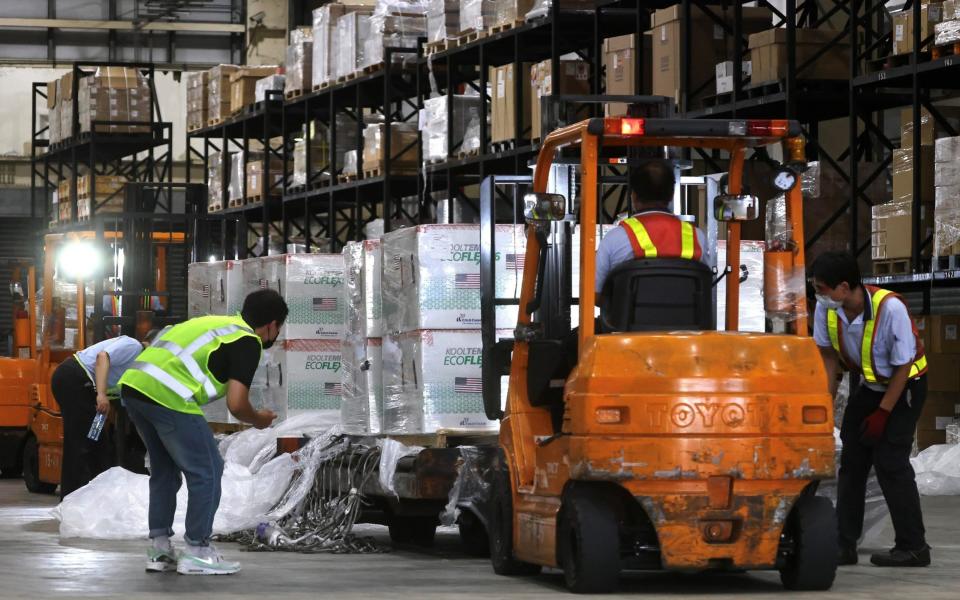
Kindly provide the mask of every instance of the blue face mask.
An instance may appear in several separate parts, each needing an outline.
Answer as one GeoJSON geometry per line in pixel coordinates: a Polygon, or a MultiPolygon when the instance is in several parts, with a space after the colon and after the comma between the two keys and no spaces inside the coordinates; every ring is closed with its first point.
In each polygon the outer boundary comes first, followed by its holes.
{"type": "Polygon", "coordinates": [[[843,306],[843,301],[835,300],[824,294],[816,294],[817,303],[823,306],[829,310],[838,310],[843,306]]]}

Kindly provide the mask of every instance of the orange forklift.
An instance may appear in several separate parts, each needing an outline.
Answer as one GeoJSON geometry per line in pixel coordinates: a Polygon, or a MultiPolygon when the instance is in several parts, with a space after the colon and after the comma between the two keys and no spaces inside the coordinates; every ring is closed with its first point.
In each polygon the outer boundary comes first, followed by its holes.
{"type": "MultiPolygon", "coordinates": [[[[94,265],[113,250],[115,264],[124,231],[102,231],[105,248],[97,247],[95,230],[79,230],[71,232],[45,235],[42,293],[37,294],[35,266],[29,261],[21,261],[14,270],[11,292],[14,297],[14,357],[0,359],[0,419],[3,429],[5,465],[0,466],[8,475],[21,472],[27,489],[35,493],[54,493],[60,481],[63,433],[59,407],[53,397],[50,383],[53,372],[60,363],[96,340],[117,335],[121,324],[131,321],[130,334],[142,338],[156,321],[164,324],[169,318],[153,316],[160,300],[151,292],[135,312],[135,323],[118,312],[119,296],[128,295],[111,283],[109,289],[95,285],[91,279],[65,272],[67,263],[93,271],[103,266],[94,265]],[[98,329],[90,316],[103,312],[98,329]],[[102,302],[91,307],[99,291],[102,302]]],[[[141,472],[143,452],[137,448],[140,439],[120,411],[111,411],[111,419],[118,464],[141,472]]],[[[184,245],[185,235],[180,232],[153,232],[147,242],[153,245],[154,260],[157,267],[155,293],[164,294],[166,253],[171,245],[184,245]]],[[[121,273],[123,268],[114,264],[114,271],[121,273]]]]}
{"type": "MultiPolygon", "coordinates": [[[[531,575],[546,567],[562,569],[569,590],[584,593],[613,592],[622,570],[778,570],[787,589],[826,590],[834,583],[837,553],[836,524],[831,501],[815,495],[820,481],[834,477],[833,406],[819,352],[807,334],[800,174],[806,163],[799,123],[783,120],[692,120],[624,117],[588,119],[552,132],[543,142],[534,170],[533,192],[523,196],[528,238],[515,339],[495,342],[493,306],[512,302],[484,295],[484,405],[489,418],[501,418],[499,459],[495,463],[485,520],[494,572],[504,575],[531,575]],[[598,164],[626,164],[637,147],[664,155],[664,148],[698,148],[729,157],[727,183],[709,207],[717,221],[726,223],[726,265],[714,270],[699,262],[674,259],[637,259],[617,266],[605,282],[598,317],[581,319],[578,329],[571,329],[570,306],[579,304],[579,315],[595,315],[595,250],[598,230],[598,164]],[[765,309],[778,315],[779,333],[738,333],[739,278],[726,278],[725,331],[716,331],[716,283],[728,273],[739,273],[740,222],[758,217],[758,198],[741,193],[746,154],[770,145],[781,145],[784,157],[774,183],[786,194],[786,225],[793,242],[765,251],[765,309]],[[575,156],[581,173],[579,209],[562,194],[546,193],[552,164],[563,157],[575,156]],[[571,290],[570,240],[574,222],[580,226],[579,290],[571,290]],[[509,375],[505,407],[501,407],[498,378],[509,375]]],[[[481,290],[489,288],[492,262],[481,257],[481,290]]],[[[481,221],[482,251],[493,254],[489,224],[481,221]]]]}

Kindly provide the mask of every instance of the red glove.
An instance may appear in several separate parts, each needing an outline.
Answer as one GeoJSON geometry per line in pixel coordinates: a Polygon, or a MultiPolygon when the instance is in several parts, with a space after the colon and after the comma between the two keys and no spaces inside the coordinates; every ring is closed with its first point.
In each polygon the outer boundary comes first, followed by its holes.
{"type": "Polygon", "coordinates": [[[861,427],[861,443],[867,446],[874,446],[881,440],[890,414],[890,412],[882,408],[878,407],[875,411],[865,418],[861,427]]]}

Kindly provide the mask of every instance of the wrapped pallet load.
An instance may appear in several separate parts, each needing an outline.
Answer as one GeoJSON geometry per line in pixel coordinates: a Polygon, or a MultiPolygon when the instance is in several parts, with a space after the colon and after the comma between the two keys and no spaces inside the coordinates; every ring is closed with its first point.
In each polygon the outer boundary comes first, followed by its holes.
{"type": "Polygon", "coordinates": [[[365,41],[370,35],[370,20],[371,12],[368,10],[347,12],[337,20],[337,36],[336,67],[335,74],[338,79],[349,77],[364,66],[364,59],[365,41]]]}
{"type": "Polygon", "coordinates": [[[243,67],[239,68],[230,74],[230,108],[231,114],[236,114],[256,102],[256,87],[258,81],[276,73],[278,66],[273,66],[243,67]]]}
{"type": "Polygon", "coordinates": [[[424,107],[419,114],[419,124],[422,136],[423,158],[425,162],[443,161],[461,154],[471,154],[479,151],[480,115],[480,100],[479,96],[455,95],[452,100],[452,116],[448,115],[447,105],[448,99],[446,95],[424,100],[424,107]],[[449,156],[448,153],[448,122],[452,118],[452,123],[449,128],[454,138],[449,141],[449,156]]]}
{"type": "Polygon", "coordinates": [[[322,86],[336,80],[339,58],[342,54],[342,48],[339,44],[337,36],[337,24],[339,19],[347,13],[361,11],[369,13],[369,6],[330,3],[313,10],[312,35],[313,40],[312,53],[312,69],[311,82],[314,87],[322,86]]]}
{"type": "MultiPolygon", "coordinates": [[[[484,415],[480,385],[480,230],[476,225],[422,225],[390,232],[384,236],[382,281],[384,410],[381,426],[387,433],[432,433],[442,429],[480,431],[497,428],[484,415]]],[[[496,296],[503,298],[518,297],[526,242],[522,226],[497,225],[496,296]]],[[[502,306],[497,309],[497,327],[508,330],[516,325],[517,306],[502,306]]]]}
{"type": "Polygon", "coordinates": [[[290,98],[299,96],[312,89],[313,32],[310,27],[299,27],[290,32],[290,41],[286,51],[285,73],[286,77],[284,91],[285,96],[290,98]]]}
{"type": "Polygon", "coordinates": [[[460,0],[428,0],[426,10],[427,42],[432,43],[439,42],[456,37],[460,29],[460,0]]]}
{"type": "Polygon", "coordinates": [[[208,101],[207,105],[209,125],[218,124],[231,116],[231,93],[230,76],[240,68],[236,65],[222,64],[211,68],[208,72],[208,101]]]}
{"type": "Polygon", "coordinates": [[[187,90],[187,120],[186,125],[188,131],[193,131],[207,126],[208,114],[208,83],[209,71],[201,71],[199,72],[191,72],[185,74],[185,78],[187,90]]]}
{"type": "Polygon", "coordinates": [[[960,137],[946,137],[935,140],[935,250],[937,256],[954,256],[960,254],[960,137]]]}
{"type": "Polygon", "coordinates": [[[329,181],[329,132],[326,124],[320,121],[310,121],[309,125],[305,125],[301,136],[294,142],[293,159],[293,171],[290,185],[295,188],[319,181],[329,181]],[[309,173],[307,168],[308,162],[310,166],[309,173]],[[309,150],[307,139],[309,133],[309,150]]]}
{"type": "Polygon", "coordinates": [[[390,122],[390,149],[386,148],[386,135],[387,125],[381,122],[368,125],[364,128],[363,143],[363,168],[366,173],[384,174],[386,170],[386,163],[389,157],[390,165],[391,174],[401,174],[416,175],[418,170],[418,147],[419,141],[417,129],[410,123],[390,122]]]}
{"type": "Polygon", "coordinates": [[[359,62],[361,68],[375,67],[385,61],[384,48],[402,48],[411,49],[410,53],[395,53],[390,60],[395,64],[415,64],[417,57],[418,38],[426,37],[426,0],[378,0],[369,22],[369,35],[363,38],[364,42],[363,55],[359,62]]]}
{"type": "Polygon", "coordinates": [[[481,32],[485,31],[494,25],[496,21],[497,8],[495,0],[460,0],[460,33],[481,32]]]}
{"type": "Polygon", "coordinates": [[[136,69],[121,67],[100,67],[91,75],[81,78],[79,82],[77,107],[79,124],[79,131],[83,133],[92,131],[110,133],[143,134],[149,132],[149,124],[151,113],[151,99],[150,88],[145,77],[136,69]],[[120,121],[124,124],[113,124],[120,121]],[[138,126],[134,123],[145,123],[138,126]]]}
{"type": "Polygon", "coordinates": [[[277,92],[281,95],[283,94],[287,77],[284,75],[274,74],[257,80],[255,84],[254,99],[255,102],[262,102],[268,99],[274,100],[280,99],[277,94],[270,94],[268,98],[268,92],[277,92]]]}

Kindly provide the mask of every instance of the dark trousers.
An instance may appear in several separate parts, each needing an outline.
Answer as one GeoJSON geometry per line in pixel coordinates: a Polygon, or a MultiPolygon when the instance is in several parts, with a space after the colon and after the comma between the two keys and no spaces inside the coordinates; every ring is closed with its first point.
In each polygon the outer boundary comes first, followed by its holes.
{"type": "Polygon", "coordinates": [[[910,382],[891,413],[882,439],[872,448],[861,443],[861,429],[864,419],[877,409],[883,397],[883,392],[875,391],[862,385],[848,402],[841,427],[841,437],[843,444],[838,482],[837,510],[840,544],[854,549],[862,533],[865,507],[865,493],[869,470],[873,467],[891,515],[895,531],[896,547],[910,551],[926,548],[925,531],[914,471],[909,460],[917,422],[926,396],[927,387],[926,376],[910,382]]]}
{"type": "Polygon", "coordinates": [[[86,438],[96,413],[96,393],[92,382],[75,358],[70,357],[59,365],[54,372],[51,382],[53,395],[60,408],[63,427],[63,446],[60,491],[61,499],[84,485],[111,466],[112,458],[112,450],[107,432],[103,432],[99,441],[94,441],[86,438]]]}

